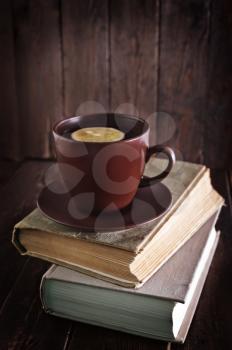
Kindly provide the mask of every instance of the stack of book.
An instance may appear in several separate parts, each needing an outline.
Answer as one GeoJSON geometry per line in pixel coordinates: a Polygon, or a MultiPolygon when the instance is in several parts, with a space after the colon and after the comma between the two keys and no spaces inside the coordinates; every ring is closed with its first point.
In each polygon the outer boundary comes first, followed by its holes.
{"type": "MultiPolygon", "coordinates": [[[[171,341],[184,342],[218,242],[219,234],[215,230],[215,224],[224,200],[213,188],[211,184],[209,171],[205,166],[191,163],[177,161],[172,172],[163,182],[171,191],[173,200],[171,209],[157,220],[130,229],[113,232],[80,232],[70,227],[59,224],[49,219],[36,209],[15,226],[13,234],[13,243],[21,254],[26,254],[55,263],[41,279],[41,299],[45,311],[55,315],[148,337],[171,341]]],[[[146,171],[147,176],[155,174],[158,164],[161,168],[163,160],[150,161],[146,171]]]]}

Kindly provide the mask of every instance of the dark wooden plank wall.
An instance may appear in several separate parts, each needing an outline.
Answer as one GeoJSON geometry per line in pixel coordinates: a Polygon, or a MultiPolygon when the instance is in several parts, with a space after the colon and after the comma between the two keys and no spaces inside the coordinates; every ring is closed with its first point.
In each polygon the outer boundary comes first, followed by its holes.
{"type": "MultiPolygon", "coordinates": [[[[186,157],[191,158],[192,161],[200,162],[204,162],[204,142],[203,138],[205,110],[205,103],[207,76],[207,55],[209,28],[208,7],[209,5],[207,1],[173,1],[163,0],[161,4],[160,49],[160,66],[158,100],[158,110],[167,112],[170,117],[166,120],[170,123],[174,118],[174,123],[176,127],[176,132],[173,136],[171,144],[186,157]]],[[[158,127],[159,141],[166,138],[162,133],[166,133],[165,123],[160,115],[158,127]]]]}
{"type": "Polygon", "coordinates": [[[157,109],[157,94],[158,60],[159,16],[159,1],[144,1],[140,0],[130,1],[121,0],[110,3],[110,100],[110,109],[114,111],[122,112],[136,115],[140,115],[149,120],[152,132],[151,142],[155,141],[156,132],[155,134],[156,117],[154,113],[157,109]]]}
{"type": "Polygon", "coordinates": [[[17,91],[15,77],[15,51],[13,40],[13,24],[11,12],[10,2],[4,2],[0,1],[0,41],[1,45],[0,54],[0,69],[1,73],[0,88],[0,155],[2,155],[11,158],[20,158],[19,145],[19,120],[17,100],[17,91]]]}
{"type": "Polygon", "coordinates": [[[1,40],[0,69],[2,78],[0,84],[0,158],[20,159],[27,158],[48,158],[52,156],[50,129],[54,121],[78,113],[85,113],[107,110],[133,113],[146,117],[152,128],[151,142],[167,142],[175,148],[179,159],[202,162],[212,167],[227,167],[232,164],[232,149],[231,145],[232,131],[232,107],[230,94],[232,89],[231,67],[232,53],[232,26],[231,19],[232,3],[228,0],[191,0],[187,1],[155,0],[100,0],[51,0],[45,1],[13,0],[12,2],[2,1],[0,9],[0,36],[1,40]]]}
{"type": "Polygon", "coordinates": [[[59,4],[57,0],[48,1],[38,0],[34,1],[20,0],[14,0],[12,3],[12,11],[14,35],[15,59],[15,78],[17,86],[19,139],[21,156],[34,157],[50,157],[50,150],[49,133],[51,126],[62,114],[62,101],[61,97],[62,87],[61,64],[59,22],[59,4]]]}
{"type": "Polygon", "coordinates": [[[75,115],[75,113],[84,113],[95,112],[96,108],[101,110],[101,105],[108,111],[109,105],[109,48],[108,41],[109,43],[108,12],[108,0],[96,1],[82,1],[70,0],[68,1],[62,1],[61,14],[61,23],[63,50],[64,98],[64,114],[67,116],[75,115]],[[96,106],[93,101],[97,102],[100,106],[96,106]]]}

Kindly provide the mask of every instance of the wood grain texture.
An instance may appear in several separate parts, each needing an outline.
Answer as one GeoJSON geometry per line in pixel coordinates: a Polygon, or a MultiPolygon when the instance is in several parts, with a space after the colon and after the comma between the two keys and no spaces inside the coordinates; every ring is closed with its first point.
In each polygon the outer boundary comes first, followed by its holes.
{"type": "Polygon", "coordinates": [[[14,48],[14,42],[13,27],[11,5],[10,1],[0,1],[0,39],[1,43],[0,56],[1,77],[0,86],[0,158],[8,158],[19,159],[21,155],[20,142],[18,111],[18,102],[15,75],[15,66],[16,58],[14,48]]]}
{"type": "Polygon", "coordinates": [[[3,349],[26,349],[23,346],[25,339],[31,332],[33,327],[36,322],[39,315],[42,311],[38,302],[36,310],[35,307],[41,274],[46,268],[46,264],[41,263],[36,260],[31,260],[27,259],[16,280],[4,303],[1,308],[0,317],[0,323],[1,329],[0,342],[3,349]]]}
{"type": "Polygon", "coordinates": [[[169,350],[169,343],[154,340],[132,335],[99,327],[75,322],[75,327],[68,346],[66,350],[74,350],[78,349],[87,350],[101,350],[105,349],[116,350],[169,350]]]}
{"type": "Polygon", "coordinates": [[[180,0],[176,1],[164,0],[161,4],[160,45],[160,49],[158,97],[158,111],[168,113],[167,123],[162,120],[163,114],[158,114],[157,125],[158,141],[163,141],[166,137],[166,129],[169,128],[169,123],[174,123],[177,132],[170,136],[169,144],[177,148],[182,155],[181,159],[197,162],[203,162],[203,149],[205,102],[207,74],[207,63],[206,59],[208,46],[209,24],[208,14],[210,5],[208,1],[203,2],[199,0],[184,2],[180,0]]]}
{"type": "Polygon", "coordinates": [[[231,208],[229,208],[231,201],[230,194],[228,190],[228,179],[226,173],[222,171],[213,171],[212,176],[213,184],[218,191],[224,196],[228,207],[224,207],[220,216],[217,226],[221,231],[221,235],[215,256],[207,278],[203,292],[187,338],[184,345],[172,345],[172,349],[178,350],[213,349],[229,349],[231,346],[231,311],[232,307],[231,292],[231,284],[230,277],[232,273],[232,266],[231,262],[232,250],[232,239],[231,234],[232,224],[231,208]]]}
{"type": "Polygon", "coordinates": [[[232,80],[232,43],[231,39],[232,35],[232,2],[228,0],[212,1],[209,14],[210,18],[210,32],[208,56],[207,92],[206,97],[207,109],[204,120],[204,158],[207,165],[214,168],[218,167],[232,167],[232,119],[231,100],[232,80]]]}
{"type": "Polygon", "coordinates": [[[2,190],[3,186],[8,183],[10,179],[16,171],[19,166],[20,166],[20,162],[12,161],[1,161],[0,159],[0,190],[2,190]]]}
{"type": "Polygon", "coordinates": [[[39,163],[28,162],[17,170],[8,182],[7,184],[3,183],[0,189],[0,209],[1,213],[0,238],[1,243],[0,246],[1,253],[0,254],[0,280],[5,282],[0,284],[0,309],[3,304],[20,270],[27,259],[20,256],[11,243],[11,237],[13,225],[29,212],[30,212],[35,205],[35,199],[42,186],[38,184],[38,183],[42,176],[43,170],[48,166],[47,162],[39,163]],[[30,181],[27,180],[30,176],[30,181]]]}
{"type": "MultiPolygon", "coordinates": [[[[22,345],[20,349],[22,350],[26,349],[39,350],[65,350],[68,348],[66,346],[69,340],[70,335],[72,330],[72,322],[66,319],[56,318],[45,314],[41,307],[41,302],[39,297],[38,290],[39,286],[36,284],[36,291],[37,295],[34,303],[30,311],[30,316],[32,320],[32,327],[28,328],[28,332],[24,334],[24,342],[21,342],[22,345]],[[33,323],[33,316],[37,315],[37,319],[33,323]]],[[[30,270],[30,274],[33,270],[31,265],[30,270]]],[[[41,278],[41,271],[39,275],[41,278]]]]}
{"type": "Polygon", "coordinates": [[[23,157],[50,157],[50,132],[52,123],[62,116],[62,102],[61,59],[59,29],[59,13],[58,0],[50,0],[45,2],[40,0],[33,1],[21,0],[13,0],[14,29],[15,35],[16,75],[17,86],[20,139],[23,157]]]}
{"type": "Polygon", "coordinates": [[[97,110],[108,109],[108,49],[108,0],[94,1],[89,0],[85,1],[77,0],[63,0],[61,9],[62,13],[62,34],[63,50],[64,72],[64,110],[65,116],[75,115],[77,112],[82,113],[93,113],[97,110]]]}
{"type": "Polygon", "coordinates": [[[2,313],[0,315],[0,322],[1,328],[0,343],[3,349],[21,350],[28,349],[53,349],[62,350],[64,346],[71,322],[67,320],[49,318],[43,313],[39,296],[39,289],[41,277],[42,275],[48,267],[48,265],[36,259],[32,259],[27,261],[17,279],[2,309],[2,313]]]}
{"type": "MultiPolygon", "coordinates": [[[[14,223],[20,219],[35,206],[35,200],[43,184],[43,173],[51,163],[46,162],[27,162],[20,167],[6,184],[0,187],[1,200],[0,203],[1,212],[0,245],[0,279],[5,282],[0,284],[0,349],[48,349],[52,348],[59,349],[63,349],[70,322],[63,320],[59,320],[52,322],[42,311],[38,293],[40,281],[42,275],[48,267],[49,264],[35,259],[30,259],[20,256],[11,243],[11,234],[14,223]],[[30,175],[30,181],[27,180],[30,175]]],[[[9,173],[8,168],[4,173],[9,173]]]]}
{"type": "Polygon", "coordinates": [[[124,113],[140,115],[150,122],[152,136],[151,140],[154,144],[155,136],[155,113],[157,110],[157,103],[156,99],[157,95],[158,57],[159,23],[159,1],[147,0],[143,1],[139,0],[134,1],[126,0],[110,1],[110,101],[110,110],[124,113]]]}
{"type": "Polygon", "coordinates": [[[9,350],[30,349],[63,349],[65,344],[70,322],[63,320],[57,320],[53,322],[42,311],[38,292],[41,275],[47,269],[48,264],[35,260],[30,260],[19,255],[11,243],[11,236],[13,225],[34,207],[36,198],[43,182],[42,180],[44,172],[49,165],[47,162],[29,162],[24,164],[18,171],[15,163],[1,162],[0,203],[1,214],[0,225],[0,320],[1,327],[0,338],[0,348],[9,350]],[[30,182],[28,182],[28,176],[30,176],[30,182]]]}
{"type": "Polygon", "coordinates": [[[151,0],[104,0],[100,2],[95,0],[54,0],[42,1],[14,0],[10,2],[2,1],[0,7],[0,36],[1,40],[0,67],[1,76],[0,93],[0,158],[21,159],[27,157],[48,158],[54,155],[51,149],[51,126],[57,120],[78,113],[89,113],[109,110],[139,115],[147,119],[151,126],[151,143],[168,143],[176,149],[178,159],[204,163],[213,168],[220,167],[231,167],[232,151],[231,143],[232,127],[230,92],[232,84],[231,72],[232,46],[230,38],[232,29],[231,17],[232,7],[230,0],[214,1],[189,0],[191,1],[151,0]]]}

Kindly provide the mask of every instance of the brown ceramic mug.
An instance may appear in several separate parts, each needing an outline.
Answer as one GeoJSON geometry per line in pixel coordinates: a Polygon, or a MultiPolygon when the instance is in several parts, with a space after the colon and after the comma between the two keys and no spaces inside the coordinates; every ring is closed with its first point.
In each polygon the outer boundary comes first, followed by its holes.
{"type": "MultiPolygon", "coordinates": [[[[175,162],[175,155],[172,149],[161,145],[157,145],[152,147],[148,147],[149,131],[149,124],[143,119],[122,114],[106,113],[104,114],[94,114],[82,116],[78,116],[60,121],[54,125],[53,132],[55,143],[57,159],[61,175],[71,197],[76,198],[78,207],[82,206],[82,195],[85,194],[85,198],[91,198],[92,209],[98,211],[103,209],[110,210],[123,208],[129,205],[132,201],[137,191],[138,187],[150,186],[164,179],[170,172],[175,162]],[[125,138],[119,141],[111,142],[82,142],[73,140],[70,136],[72,132],[78,129],[88,127],[109,127],[118,129],[125,133],[125,138]],[[166,154],[168,158],[168,164],[166,169],[159,175],[154,177],[147,177],[143,175],[145,164],[149,160],[151,156],[161,152],[166,154]]],[[[83,211],[87,204],[83,203],[83,211]]]]}

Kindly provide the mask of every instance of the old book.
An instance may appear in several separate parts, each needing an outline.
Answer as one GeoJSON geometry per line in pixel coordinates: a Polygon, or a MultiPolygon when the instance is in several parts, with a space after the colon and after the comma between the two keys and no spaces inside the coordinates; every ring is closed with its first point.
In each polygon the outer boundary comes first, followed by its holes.
{"type": "Polygon", "coordinates": [[[139,289],[124,288],[80,273],[69,269],[53,265],[44,276],[41,283],[41,299],[45,311],[51,314],[109,328],[115,329],[147,337],[162,339],[162,340],[183,342],[186,336],[200,296],[214,252],[217,246],[218,236],[214,228],[216,216],[214,214],[198,231],[194,236],[139,289]]]}
{"type": "MultiPolygon", "coordinates": [[[[212,188],[208,169],[201,165],[184,162],[177,162],[171,174],[166,178],[164,182],[172,192],[173,200],[172,208],[160,219],[154,222],[128,230],[114,232],[94,233],[78,232],[71,228],[56,223],[48,219],[37,209],[15,226],[13,237],[13,242],[21,254],[26,254],[46,260],[128,287],[137,287],[141,285],[171,257],[198,229],[207,219],[223,205],[223,198],[212,188]]],[[[156,162],[151,161],[147,170],[147,175],[155,174],[157,163],[161,167],[163,161],[154,160],[156,162]]]]}

